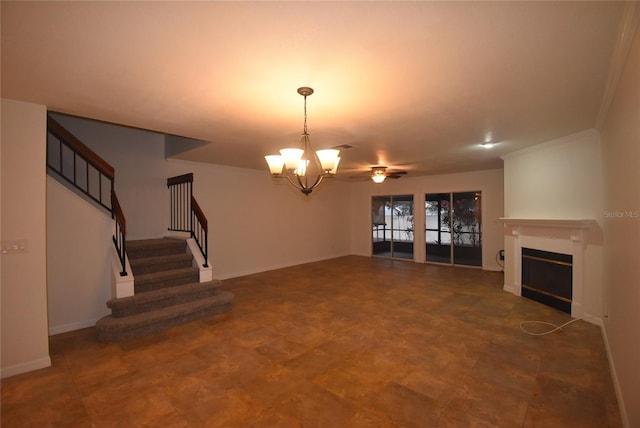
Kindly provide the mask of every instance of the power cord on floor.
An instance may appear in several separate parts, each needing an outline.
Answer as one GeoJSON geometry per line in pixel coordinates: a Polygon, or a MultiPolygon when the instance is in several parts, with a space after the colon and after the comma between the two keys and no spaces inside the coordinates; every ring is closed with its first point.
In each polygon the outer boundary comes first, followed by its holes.
{"type": "Polygon", "coordinates": [[[529,335],[536,336],[541,336],[553,333],[554,332],[560,330],[564,327],[574,322],[591,318],[595,318],[587,316],[588,317],[576,318],[571,320],[559,326],[555,324],[549,322],[541,321],[524,321],[520,323],[520,329],[525,333],[529,335]],[[552,329],[544,332],[537,333],[529,331],[523,326],[529,324],[540,324],[547,325],[553,327],[552,329]]]}

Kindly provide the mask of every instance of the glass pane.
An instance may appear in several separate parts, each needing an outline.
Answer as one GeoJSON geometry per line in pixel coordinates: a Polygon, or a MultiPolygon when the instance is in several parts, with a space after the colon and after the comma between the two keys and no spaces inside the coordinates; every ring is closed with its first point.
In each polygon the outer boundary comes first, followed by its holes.
{"type": "Polygon", "coordinates": [[[481,192],[453,193],[453,231],[454,253],[454,263],[463,265],[482,266],[481,231],[481,192]]]}
{"type": "Polygon", "coordinates": [[[391,212],[392,216],[393,234],[392,257],[396,258],[413,259],[414,223],[414,216],[413,195],[408,195],[404,196],[392,196],[392,207],[391,212]]]}
{"type": "Polygon", "coordinates": [[[426,260],[432,262],[451,263],[451,237],[450,222],[451,218],[450,213],[450,193],[440,193],[438,194],[427,194],[425,204],[425,220],[426,260]]]}
{"type": "Polygon", "coordinates": [[[391,197],[384,197],[374,196],[372,199],[372,255],[391,256],[391,230],[392,226],[391,203],[391,197]]]}

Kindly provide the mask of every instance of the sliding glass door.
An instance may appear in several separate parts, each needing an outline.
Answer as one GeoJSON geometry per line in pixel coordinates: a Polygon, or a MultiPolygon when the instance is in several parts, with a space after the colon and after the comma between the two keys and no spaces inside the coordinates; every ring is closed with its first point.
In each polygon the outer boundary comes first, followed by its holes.
{"type": "Polygon", "coordinates": [[[481,192],[453,193],[453,214],[452,216],[454,253],[454,263],[457,264],[473,266],[482,266],[481,204],[481,192]]]}
{"type": "Polygon", "coordinates": [[[433,262],[474,266],[482,266],[481,202],[481,192],[467,192],[427,194],[425,201],[425,217],[426,261],[433,262]]]}
{"type": "Polygon", "coordinates": [[[451,193],[440,193],[438,194],[427,194],[425,202],[426,246],[426,260],[430,262],[451,263],[452,256],[451,251],[450,203],[451,193]]]}
{"type": "Polygon", "coordinates": [[[406,259],[413,259],[414,231],[414,208],[412,195],[402,195],[398,196],[372,196],[372,255],[379,256],[406,259]]]}

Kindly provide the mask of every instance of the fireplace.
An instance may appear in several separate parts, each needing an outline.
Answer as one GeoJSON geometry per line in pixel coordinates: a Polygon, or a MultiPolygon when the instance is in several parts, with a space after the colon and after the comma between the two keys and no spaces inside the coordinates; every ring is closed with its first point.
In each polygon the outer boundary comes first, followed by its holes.
{"type": "Polygon", "coordinates": [[[527,248],[522,248],[521,275],[521,295],[570,314],[571,310],[573,281],[573,256],[564,254],[527,248]]]}
{"type": "Polygon", "coordinates": [[[537,219],[501,218],[505,228],[505,278],[504,289],[516,295],[532,299],[568,313],[575,317],[583,317],[586,232],[593,226],[594,220],[537,219]]]}

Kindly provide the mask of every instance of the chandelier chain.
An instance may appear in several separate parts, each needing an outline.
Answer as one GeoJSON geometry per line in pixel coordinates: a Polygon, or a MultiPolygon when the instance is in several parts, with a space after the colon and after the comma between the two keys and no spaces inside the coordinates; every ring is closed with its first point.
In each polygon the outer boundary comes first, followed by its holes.
{"type": "Polygon", "coordinates": [[[303,135],[308,135],[307,126],[307,95],[304,95],[304,120],[303,135]]]}

